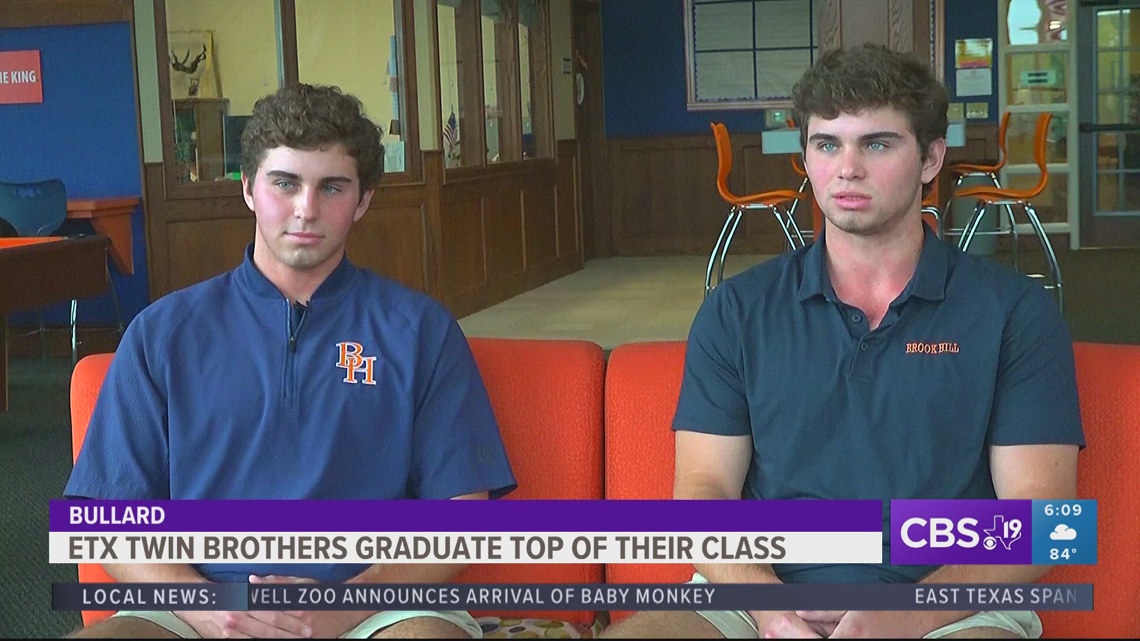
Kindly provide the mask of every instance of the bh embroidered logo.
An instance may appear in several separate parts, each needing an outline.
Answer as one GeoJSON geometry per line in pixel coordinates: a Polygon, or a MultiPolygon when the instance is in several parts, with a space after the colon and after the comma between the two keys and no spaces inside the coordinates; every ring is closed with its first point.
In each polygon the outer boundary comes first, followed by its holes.
{"type": "Polygon", "coordinates": [[[948,353],[953,353],[955,354],[959,352],[959,344],[956,342],[942,342],[938,343],[924,342],[907,342],[905,350],[905,354],[927,354],[934,355],[948,353]]]}
{"type": "Polygon", "coordinates": [[[344,382],[352,384],[362,383],[368,385],[376,385],[374,376],[376,356],[362,356],[363,346],[359,343],[346,341],[337,343],[338,353],[338,360],[336,366],[345,370],[344,382]],[[358,380],[358,375],[363,375],[363,380],[358,380]]]}

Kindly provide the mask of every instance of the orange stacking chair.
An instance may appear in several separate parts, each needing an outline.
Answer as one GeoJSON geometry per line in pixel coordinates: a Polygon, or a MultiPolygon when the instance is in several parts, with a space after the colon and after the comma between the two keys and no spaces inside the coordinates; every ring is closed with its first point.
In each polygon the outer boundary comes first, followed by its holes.
{"type": "MultiPolygon", "coordinates": [[[[954,199],[962,197],[959,190],[965,178],[973,176],[983,176],[989,178],[995,188],[1002,188],[997,174],[1006,164],[1008,155],[1007,144],[1007,132],[1011,114],[1007,111],[1003,115],[999,124],[998,137],[999,157],[997,163],[992,165],[964,162],[957,163],[947,166],[946,170],[956,175],[956,179],[950,190],[950,195],[943,210],[948,216],[951,211],[951,206],[954,199]]],[[[953,228],[946,231],[947,235],[959,237],[965,228],[953,228]]],[[[1017,234],[1016,228],[1000,231],[1011,234],[1016,241],[1017,234]]],[[[1013,263],[1016,267],[1016,253],[1013,263]]]]}
{"type": "Polygon", "coordinates": [[[794,202],[804,195],[800,192],[784,189],[741,196],[733,194],[728,187],[728,177],[731,171],[733,161],[731,143],[727,129],[723,123],[710,123],[715,138],[718,157],[717,189],[720,195],[731,207],[716,243],[711,251],[706,271],[705,296],[723,280],[724,264],[728,250],[744,212],[750,210],[769,211],[774,215],[784,235],[787,249],[795,249],[805,244],[803,235],[788,210],[782,208],[783,203],[794,202]],[[713,278],[714,269],[717,275],[715,284],[713,278]]]}
{"type": "MultiPolygon", "coordinates": [[[[1016,228],[1016,221],[1013,213],[1015,204],[1023,210],[1036,235],[1047,262],[1049,274],[1029,274],[1034,278],[1042,279],[1046,288],[1055,291],[1059,305],[1063,308],[1062,278],[1055,253],[1031,201],[1043,192],[1048,183],[1046,149],[1049,126],[1052,118],[1052,113],[1041,113],[1037,119],[1034,144],[1034,157],[1040,172],[1039,182],[1034,187],[1025,190],[1007,189],[985,185],[963,188],[955,192],[958,197],[977,199],[972,217],[963,230],[959,245],[963,252],[967,250],[974,236],[979,233],[978,228],[990,206],[1004,206],[1009,215],[1010,229],[1016,228]]],[[[1013,241],[1016,248],[1017,238],[1014,234],[1013,241]]],[[[1005,233],[1000,231],[987,233],[1005,233]]]]}

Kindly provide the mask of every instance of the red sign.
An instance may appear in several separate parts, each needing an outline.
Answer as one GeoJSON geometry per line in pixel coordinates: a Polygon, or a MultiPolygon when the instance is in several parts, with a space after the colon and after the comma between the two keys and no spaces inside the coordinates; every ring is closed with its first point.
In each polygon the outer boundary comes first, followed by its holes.
{"type": "Polygon", "coordinates": [[[43,98],[40,59],[40,51],[36,50],[0,52],[0,104],[43,103],[43,98]]]}

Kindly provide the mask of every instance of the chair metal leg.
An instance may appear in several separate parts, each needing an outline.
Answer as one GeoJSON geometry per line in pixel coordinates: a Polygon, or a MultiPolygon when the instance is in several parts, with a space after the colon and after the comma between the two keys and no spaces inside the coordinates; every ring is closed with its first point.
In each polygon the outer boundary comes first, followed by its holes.
{"type": "Polygon", "coordinates": [[[108,280],[110,293],[114,307],[117,333],[121,335],[124,331],[124,327],[123,316],[117,291],[108,268],[108,280]]]}
{"type": "Polygon", "coordinates": [[[738,207],[736,216],[726,238],[721,248],[716,286],[723,282],[727,253],[733,239],[736,231],[743,217],[745,207],[738,207]]]}
{"type": "MultiPolygon", "coordinates": [[[[782,226],[787,244],[788,251],[793,251],[807,245],[802,231],[795,219],[794,214],[790,212],[786,212],[787,224],[782,226]]],[[[779,221],[780,211],[778,206],[773,206],[773,210],[779,221]]],[[[793,201],[793,205],[798,201],[793,201]]]]}
{"type": "Polygon", "coordinates": [[[1019,270],[1019,261],[1018,257],[1019,241],[1019,233],[1017,229],[1017,224],[1012,205],[1008,202],[1004,204],[1006,212],[1008,223],[1010,227],[1009,233],[1011,237],[1011,263],[1012,267],[1015,271],[1019,270]]]}
{"type": "Polygon", "coordinates": [[[921,209],[921,214],[924,216],[929,215],[934,219],[935,223],[934,229],[937,237],[942,238],[942,227],[941,212],[936,206],[928,206],[921,209]]]}
{"type": "Polygon", "coordinates": [[[1024,206],[1027,217],[1040,243],[1048,264],[1052,281],[1052,288],[1056,290],[1059,307],[1063,313],[1064,309],[1063,304],[1062,277],[1056,255],[1036,212],[1031,203],[1025,201],[1024,206]]]}
{"type": "Polygon", "coordinates": [[[987,209],[987,204],[983,201],[979,200],[976,205],[971,219],[963,229],[961,237],[959,241],[959,247],[963,252],[967,252],[970,244],[974,236],[987,209]]]}
{"type": "Polygon", "coordinates": [[[717,262],[717,259],[721,245],[724,241],[725,237],[732,222],[738,211],[738,207],[733,207],[728,214],[724,224],[715,244],[710,253],[708,264],[706,269],[705,286],[705,295],[706,297],[713,288],[712,279],[712,275],[717,262]]]}
{"type": "Polygon", "coordinates": [[[70,318],[72,366],[74,366],[77,362],[77,300],[72,298],[70,305],[70,318]]]}

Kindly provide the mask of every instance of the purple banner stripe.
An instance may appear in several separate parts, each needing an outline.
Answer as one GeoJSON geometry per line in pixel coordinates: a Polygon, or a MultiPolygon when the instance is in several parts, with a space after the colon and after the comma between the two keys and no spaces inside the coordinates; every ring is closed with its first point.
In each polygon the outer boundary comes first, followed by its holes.
{"type": "Polygon", "coordinates": [[[499,500],[495,501],[405,500],[401,501],[231,500],[163,501],[92,500],[88,501],[52,500],[50,506],[50,530],[55,532],[76,531],[99,532],[128,531],[196,532],[676,532],[735,532],[792,531],[815,532],[881,532],[883,525],[881,500],[703,501],[584,501],[499,500]]]}

